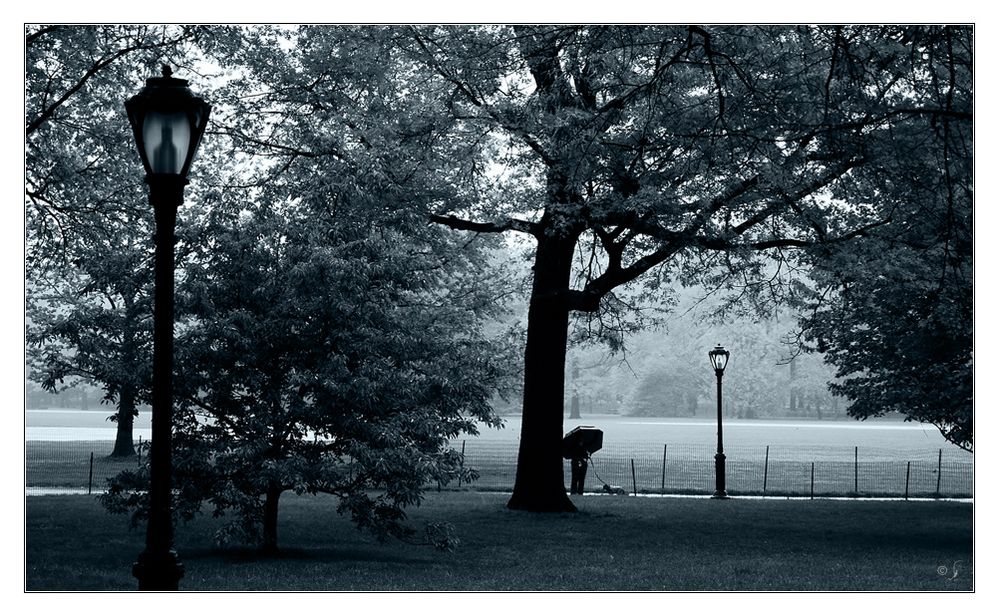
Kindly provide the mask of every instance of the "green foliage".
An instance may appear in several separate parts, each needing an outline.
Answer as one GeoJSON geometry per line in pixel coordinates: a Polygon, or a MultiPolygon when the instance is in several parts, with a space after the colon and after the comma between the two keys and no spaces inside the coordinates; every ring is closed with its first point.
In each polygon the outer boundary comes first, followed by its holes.
{"type": "MultiPolygon", "coordinates": [[[[151,272],[146,243],[138,244],[129,234],[91,242],[86,253],[76,258],[73,270],[50,270],[45,277],[29,277],[27,304],[28,329],[27,342],[39,350],[31,354],[36,358],[37,378],[46,389],[54,390],[57,382],[71,376],[88,378],[105,385],[109,396],[115,396],[131,374],[135,377],[132,387],[144,387],[143,370],[135,370],[141,347],[149,341],[149,318],[144,318],[151,310],[151,272]]],[[[140,223],[134,226],[142,231],[144,225],[140,223]]]]}
{"type": "Polygon", "coordinates": [[[190,53],[190,45],[200,32],[197,28],[170,26],[29,26],[25,28],[25,207],[27,235],[26,262],[31,270],[45,272],[49,267],[71,266],[76,258],[88,256],[90,243],[123,234],[144,239],[143,229],[130,227],[148,216],[141,169],[123,104],[125,99],[135,93],[162,62],[172,63],[190,53]]]}
{"type": "Polygon", "coordinates": [[[697,412],[699,396],[704,393],[690,383],[680,378],[676,374],[661,368],[646,374],[639,383],[636,388],[629,413],[636,416],[671,416],[676,417],[693,416],[697,412]]]}
{"type": "MultiPolygon", "coordinates": [[[[458,229],[517,230],[533,235],[544,258],[535,265],[535,300],[566,296],[566,310],[585,313],[592,336],[617,348],[640,321],[621,318],[637,306],[622,289],[645,279],[645,302],[669,302],[681,284],[701,284],[728,297],[725,314],[751,318],[771,315],[780,305],[799,299],[797,285],[811,265],[843,273],[830,256],[853,254],[852,241],[925,225],[939,246],[908,240],[915,259],[930,258],[937,273],[954,267],[949,258],[963,260],[971,241],[971,96],[971,28],[928,26],[594,26],[428,27],[409,28],[397,43],[429,71],[427,79],[452,95],[443,102],[453,122],[490,129],[506,152],[500,177],[527,185],[499,190],[472,210],[447,207],[435,221],[458,229]],[[568,285],[557,272],[567,241],[575,244],[575,274],[568,285]]],[[[968,407],[964,389],[954,388],[971,377],[963,347],[926,336],[904,347],[912,375],[895,385],[885,376],[843,381],[835,391],[866,402],[851,408],[856,417],[897,409],[909,415],[965,423],[968,407]],[[895,389],[915,392],[907,401],[889,405],[879,401],[895,389]],[[921,404],[917,399],[934,387],[947,394],[921,404]],[[936,386],[914,387],[919,374],[936,386]],[[961,401],[945,407],[943,397],[961,401]]],[[[943,302],[938,316],[922,306],[902,320],[891,306],[845,314],[845,322],[886,319],[907,333],[919,322],[948,339],[972,326],[966,302],[943,302]]],[[[854,361],[871,374],[876,363],[857,332],[852,345],[841,339],[830,357],[845,378],[858,374],[854,361]]],[[[746,390],[746,403],[757,407],[777,404],[780,398],[761,373],[746,390]]],[[[553,393],[540,388],[536,400],[525,400],[525,407],[546,415],[553,393]]],[[[884,289],[861,286],[858,295],[881,302],[884,289]]],[[[884,276],[893,278],[891,262],[866,258],[884,276]]],[[[903,286],[897,300],[936,292],[903,286]]],[[[900,279],[909,276],[910,257],[898,257],[900,279]]],[[[970,280],[963,275],[955,288],[967,293],[970,280]]],[[[913,277],[927,278],[917,263],[913,277]]]]}
{"type": "MultiPolygon", "coordinates": [[[[103,384],[110,398],[142,399],[148,379],[150,213],[122,103],[165,60],[183,75],[187,64],[204,58],[216,63],[212,90],[193,83],[216,107],[204,145],[177,232],[176,431],[177,515],[188,520],[207,502],[216,514],[233,512],[235,520],[219,537],[273,541],[275,529],[265,512],[285,490],[337,493],[342,512],[379,536],[409,536],[402,508],[419,502],[424,484],[468,473],[447,441],[481,422],[496,423],[487,400],[505,389],[507,347],[482,335],[483,319],[495,312],[503,292],[486,283],[484,243],[462,247],[440,230],[420,230],[429,203],[456,195],[441,178],[453,153],[428,122],[407,113],[408,99],[390,86],[384,75],[404,68],[383,61],[385,40],[361,28],[317,29],[198,27],[28,27],[26,200],[29,236],[29,340],[40,380],[49,388],[74,375],[103,384]],[[292,37],[308,55],[293,55],[285,43],[292,37]],[[315,122],[303,122],[303,104],[313,109],[315,122]]],[[[121,474],[105,500],[108,509],[144,516],[146,478],[143,470],[121,474]]],[[[446,548],[453,539],[444,525],[430,528],[423,540],[446,548]]]]}
{"type": "Polygon", "coordinates": [[[804,322],[814,347],[824,350],[841,378],[831,390],[850,399],[849,414],[859,418],[876,417],[892,412],[937,426],[948,440],[970,451],[973,447],[973,402],[971,249],[954,253],[959,262],[952,268],[922,251],[918,253],[873,239],[860,247],[870,258],[837,275],[849,279],[804,322]]]}
{"type": "Polygon", "coordinates": [[[151,270],[146,242],[137,242],[132,234],[145,229],[144,221],[136,221],[132,228],[105,235],[94,235],[84,249],[74,249],[77,255],[71,267],[49,267],[28,270],[26,289],[26,342],[27,376],[51,393],[74,385],[95,386],[103,390],[103,401],[115,405],[116,411],[107,418],[118,424],[114,456],[134,455],[132,428],[140,404],[148,398],[151,376],[151,270]]]}
{"type": "Polygon", "coordinates": [[[139,88],[160,62],[184,57],[203,32],[197,28],[170,26],[27,26],[25,30],[25,206],[26,350],[30,377],[51,392],[80,380],[103,388],[106,400],[119,406],[112,418],[124,427],[122,453],[131,453],[131,420],[147,392],[150,378],[151,249],[152,215],[142,183],[142,170],[122,103],[139,88]]]}
{"type": "Polygon", "coordinates": [[[949,441],[971,451],[973,447],[973,352],[972,31],[958,28],[934,28],[913,30],[908,36],[927,58],[928,79],[913,84],[918,105],[934,110],[877,145],[886,155],[856,178],[870,202],[892,213],[892,223],[874,231],[848,248],[832,248],[814,254],[810,287],[802,289],[803,324],[808,341],[836,367],[838,379],[831,390],[850,399],[849,414],[862,419],[896,411],[909,419],[935,424],[949,441]]]}
{"type": "MultiPolygon", "coordinates": [[[[469,294],[451,283],[481,257],[458,246],[445,253],[385,225],[359,236],[346,219],[319,220],[306,208],[288,206],[280,208],[257,207],[229,219],[215,215],[200,234],[212,238],[193,260],[177,292],[184,316],[177,332],[178,404],[174,455],[179,515],[189,517],[205,502],[216,516],[232,512],[233,520],[217,537],[263,543],[266,533],[264,504],[288,490],[298,493],[331,493],[340,497],[339,511],[379,537],[413,535],[404,523],[404,508],[419,503],[424,485],[434,482],[448,483],[462,472],[459,455],[448,442],[463,433],[475,433],[475,422],[498,423],[487,401],[506,386],[506,349],[480,333],[491,300],[482,293],[469,294]]],[[[143,506],[135,475],[121,476],[106,499],[112,511],[143,506]]],[[[432,529],[425,539],[447,547],[447,532],[432,529]]]]}
{"type": "Polygon", "coordinates": [[[802,353],[794,346],[787,343],[790,335],[798,331],[797,316],[787,312],[769,319],[736,319],[718,322],[712,316],[725,300],[701,297],[702,291],[692,289],[683,291],[679,306],[684,313],[668,317],[665,328],[645,330],[629,338],[628,364],[635,377],[621,383],[622,390],[631,393],[625,412],[630,415],[647,416],[688,416],[716,410],[716,381],[706,353],[716,344],[724,345],[732,354],[724,379],[724,415],[745,418],[796,417],[824,418],[842,414],[838,409],[839,401],[827,390],[835,375],[834,368],[823,364],[823,355],[802,353]]]}

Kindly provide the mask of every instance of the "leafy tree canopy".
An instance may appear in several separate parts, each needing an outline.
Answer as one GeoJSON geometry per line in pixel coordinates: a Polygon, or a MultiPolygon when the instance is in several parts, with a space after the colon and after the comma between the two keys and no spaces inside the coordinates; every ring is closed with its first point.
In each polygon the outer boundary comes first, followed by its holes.
{"type": "Polygon", "coordinates": [[[801,296],[804,332],[812,347],[824,352],[840,377],[831,390],[850,399],[849,414],[861,419],[898,411],[909,419],[935,424],[949,441],[971,451],[973,447],[973,209],[972,36],[969,28],[908,29],[907,38],[920,52],[920,57],[910,56],[911,73],[921,77],[908,81],[909,94],[920,101],[925,123],[899,126],[876,145],[883,155],[865,169],[873,185],[872,196],[892,211],[892,221],[848,247],[832,247],[813,253],[810,286],[801,296]]]}

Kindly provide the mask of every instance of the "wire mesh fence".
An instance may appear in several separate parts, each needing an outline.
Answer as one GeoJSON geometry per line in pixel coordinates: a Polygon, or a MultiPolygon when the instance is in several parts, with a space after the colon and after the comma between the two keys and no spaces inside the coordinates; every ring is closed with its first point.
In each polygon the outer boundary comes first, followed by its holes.
{"type": "Polygon", "coordinates": [[[86,488],[92,491],[102,491],[107,484],[107,479],[113,477],[123,470],[136,468],[141,464],[145,455],[143,443],[137,444],[138,455],[126,457],[110,457],[114,442],[106,441],[25,441],[25,471],[26,487],[65,488],[86,488]]]}
{"type": "MultiPolygon", "coordinates": [[[[726,451],[726,487],[731,495],[939,497],[966,498],[973,496],[973,456],[933,450],[909,460],[890,459],[855,448],[810,452],[763,448],[735,448],[726,451]]],[[[714,449],[699,446],[669,447],[651,442],[609,442],[590,459],[585,490],[601,492],[605,484],[632,494],[711,494],[715,488],[714,449]]],[[[145,455],[140,445],[140,455],[123,458],[109,458],[112,445],[109,441],[26,441],[26,487],[85,488],[99,493],[107,484],[107,479],[125,469],[138,467],[145,455]]],[[[479,472],[474,482],[453,483],[449,487],[502,491],[512,491],[515,479],[518,443],[514,441],[468,441],[453,442],[455,449],[464,452],[464,465],[479,472]]],[[[565,485],[571,481],[568,461],[565,465],[565,485]]]]}
{"type": "MultiPolygon", "coordinates": [[[[879,457],[866,459],[863,449],[855,459],[855,450],[847,448],[842,452],[844,459],[832,459],[830,451],[818,452],[814,460],[804,452],[786,452],[763,448],[738,448],[726,451],[726,484],[728,493],[735,495],[940,497],[967,498],[973,496],[973,456],[941,455],[941,451],[930,451],[914,460],[896,460],[879,457]]],[[[675,447],[635,442],[613,442],[593,455],[589,463],[586,487],[587,491],[602,491],[604,485],[621,488],[628,494],[711,494],[715,489],[715,451],[701,447],[675,447]]],[[[517,450],[517,442],[466,442],[465,465],[480,472],[472,487],[489,490],[510,491],[514,484],[517,450]]],[[[566,486],[571,481],[568,462],[564,469],[566,486]]]]}

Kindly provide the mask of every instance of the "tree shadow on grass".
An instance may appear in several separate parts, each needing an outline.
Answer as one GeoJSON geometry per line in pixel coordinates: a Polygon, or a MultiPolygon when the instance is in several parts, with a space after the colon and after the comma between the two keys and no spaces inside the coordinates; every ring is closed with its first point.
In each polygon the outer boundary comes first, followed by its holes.
{"type": "Polygon", "coordinates": [[[276,552],[266,552],[257,548],[245,547],[237,547],[190,549],[184,549],[183,561],[220,561],[231,564],[239,564],[263,562],[290,561],[339,562],[366,562],[417,565],[431,564],[436,561],[432,558],[423,558],[406,556],[376,547],[361,548],[331,548],[327,547],[307,548],[296,547],[280,549],[276,552]]]}

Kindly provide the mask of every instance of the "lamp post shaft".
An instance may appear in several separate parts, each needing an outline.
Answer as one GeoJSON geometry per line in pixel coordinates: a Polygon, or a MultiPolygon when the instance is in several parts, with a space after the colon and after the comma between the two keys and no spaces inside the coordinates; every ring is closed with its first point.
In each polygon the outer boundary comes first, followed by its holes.
{"type": "Polygon", "coordinates": [[[727,498],[725,470],[725,456],[723,446],[722,403],[722,379],[723,375],[722,370],[716,370],[717,382],[717,451],[715,457],[716,488],[712,498],[727,498]]]}
{"type": "Polygon", "coordinates": [[[716,377],[717,375],[717,453],[724,453],[723,444],[722,408],[722,376],[721,372],[717,372],[716,377]]]}
{"type": "Polygon", "coordinates": [[[173,527],[171,511],[172,480],[171,475],[171,444],[173,389],[174,238],[177,209],[181,202],[184,180],[179,178],[150,178],[146,179],[150,186],[150,202],[153,206],[156,220],[154,267],[154,324],[153,343],[152,430],[149,459],[150,477],[149,512],[145,551],[141,553],[133,567],[133,574],[139,581],[139,590],[177,590],[179,581],[183,574],[183,567],[173,549],[173,527]]]}

